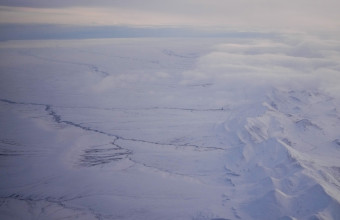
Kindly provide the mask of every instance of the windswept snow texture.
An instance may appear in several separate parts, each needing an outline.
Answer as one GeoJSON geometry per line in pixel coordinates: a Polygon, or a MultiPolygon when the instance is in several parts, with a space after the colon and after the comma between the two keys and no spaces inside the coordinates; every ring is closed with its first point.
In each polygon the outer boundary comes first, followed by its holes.
{"type": "Polygon", "coordinates": [[[207,220],[250,219],[272,220],[277,219],[340,219],[340,122],[339,101],[340,41],[300,35],[284,35],[275,39],[112,39],[48,41],[12,41],[0,43],[0,219],[118,219],[122,220],[159,219],[207,220]]]}

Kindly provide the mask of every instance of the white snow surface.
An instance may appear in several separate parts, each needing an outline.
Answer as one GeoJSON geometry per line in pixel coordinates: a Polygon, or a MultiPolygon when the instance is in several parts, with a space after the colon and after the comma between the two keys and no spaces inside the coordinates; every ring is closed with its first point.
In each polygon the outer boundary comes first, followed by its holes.
{"type": "Polygon", "coordinates": [[[163,38],[25,41],[0,42],[0,219],[174,219],[207,220],[247,219],[273,220],[278,219],[340,219],[340,124],[339,101],[340,41],[293,35],[274,39],[198,39],[163,38]]]}

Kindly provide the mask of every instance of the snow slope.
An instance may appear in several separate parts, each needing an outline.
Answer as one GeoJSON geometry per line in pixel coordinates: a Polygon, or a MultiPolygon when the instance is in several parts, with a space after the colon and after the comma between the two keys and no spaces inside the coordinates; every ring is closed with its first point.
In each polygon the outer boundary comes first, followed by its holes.
{"type": "Polygon", "coordinates": [[[340,219],[340,121],[338,89],[340,58],[339,41],[293,35],[275,39],[113,39],[46,41],[18,41],[0,42],[1,88],[0,93],[0,219],[191,219],[195,220],[250,219],[340,219]]]}

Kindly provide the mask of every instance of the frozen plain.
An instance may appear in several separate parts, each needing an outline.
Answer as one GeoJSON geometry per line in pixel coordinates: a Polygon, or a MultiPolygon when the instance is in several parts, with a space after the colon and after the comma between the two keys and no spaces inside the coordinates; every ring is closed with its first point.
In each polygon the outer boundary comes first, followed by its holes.
{"type": "Polygon", "coordinates": [[[338,87],[340,66],[340,41],[302,35],[285,36],[265,39],[253,38],[233,39],[214,38],[196,39],[165,38],[23,41],[0,42],[0,67],[1,73],[0,104],[0,219],[188,219],[192,220],[253,219],[340,219],[340,121],[338,87]]]}

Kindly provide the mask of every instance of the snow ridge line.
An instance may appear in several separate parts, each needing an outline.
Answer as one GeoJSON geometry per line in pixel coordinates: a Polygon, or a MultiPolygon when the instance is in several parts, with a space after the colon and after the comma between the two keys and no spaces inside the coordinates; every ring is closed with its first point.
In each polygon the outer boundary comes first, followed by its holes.
{"type": "MultiPolygon", "coordinates": [[[[36,203],[44,202],[48,203],[48,206],[44,207],[41,208],[40,213],[36,215],[32,212],[33,213],[29,213],[34,217],[40,219],[41,216],[49,216],[45,209],[50,207],[52,205],[58,206],[62,208],[63,209],[71,210],[75,212],[73,217],[78,217],[84,215],[90,214],[94,219],[99,219],[97,220],[103,219],[103,218],[102,214],[96,213],[94,210],[90,209],[83,209],[78,207],[68,206],[63,202],[69,201],[61,199],[52,197],[43,198],[35,198],[32,196],[25,197],[22,195],[16,194],[12,194],[6,197],[0,197],[0,206],[6,205],[6,202],[10,201],[8,200],[21,201],[26,203],[28,207],[26,208],[30,208],[36,205],[36,203]]],[[[68,212],[67,217],[72,217],[68,212]]],[[[79,196],[80,199],[83,196],[79,196]]]]}
{"type": "Polygon", "coordinates": [[[49,116],[51,116],[53,120],[54,121],[59,124],[64,124],[79,128],[86,131],[89,131],[105,135],[111,137],[115,138],[114,144],[117,140],[128,141],[138,142],[157,145],[165,146],[182,147],[191,147],[195,149],[193,150],[200,151],[205,151],[218,150],[225,151],[225,149],[217,147],[205,147],[192,144],[180,144],[164,143],[152,141],[133,138],[128,138],[124,137],[114,134],[109,133],[96,129],[89,127],[84,126],[78,123],[62,119],[61,115],[57,114],[56,111],[53,110],[53,106],[49,104],[36,103],[16,102],[11,100],[5,99],[0,99],[0,101],[8,104],[19,105],[27,105],[42,106],[49,116]]]}
{"type": "Polygon", "coordinates": [[[32,54],[26,51],[27,52],[21,52],[21,54],[27,56],[36,58],[42,60],[50,62],[58,63],[71,64],[71,65],[84,66],[88,68],[89,68],[90,71],[94,73],[101,74],[104,78],[110,75],[110,73],[103,71],[99,70],[98,66],[91,64],[78,62],[74,62],[63,60],[54,59],[45,57],[37,56],[39,55],[32,54]]]}
{"type": "MultiPolygon", "coordinates": [[[[320,216],[325,215],[333,216],[337,220],[340,215],[339,208],[340,206],[338,194],[332,185],[333,183],[332,177],[322,165],[318,165],[308,154],[294,148],[294,145],[290,144],[290,139],[295,142],[300,143],[309,136],[303,136],[306,131],[310,127],[320,133],[323,128],[307,120],[293,120],[296,118],[308,118],[306,112],[311,104],[317,101],[307,99],[307,103],[298,102],[290,97],[287,98],[285,93],[281,93],[280,99],[275,96],[270,101],[274,104],[260,103],[253,107],[251,111],[236,115],[230,126],[234,125],[235,134],[239,134],[244,143],[239,145],[238,154],[232,154],[226,164],[226,169],[228,178],[226,180],[238,191],[238,186],[242,184],[245,190],[240,190],[236,195],[238,196],[243,193],[248,191],[255,195],[250,199],[244,202],[239,208],[255,219],[306,219],[312,218],[321,219],[320,216]],[[294,129],[289,130],[289,126],[298,127],[303,122],[308,126],[307,129],[302,129],[300,135],[293,135],[294,129]],[[261,211],[265,212],[269,209],[273,210],[272,214],[267,212],[265,217],[261,211]],[[299,106],[299,112],[293,112],[295,106],[299,106]],[[233,158],[236,155],[240,155],[238,161],[233,158]],[[319,203],[313,203],[317,197],[319,203]],[[286,204],[296,204],[292,206],[286,204]]],[[[323,104],[323,101],[316,104],[323,104]]]]}
{"type": "Polygon", "coordinates": [[[156,107],[152,108],[145,109],[147,110],[179,110],[186,111],[197,112],[201,112],[216,111],[216,112],[219,111],[227,111],[230,109],[226,108],[222,108],[224,107],[219,108],[203,109],[188,108],[166,107],[156,107]]]}
{"type": "Polygon", "coordinates": [[[167,49],[165,49],[161,52],[164,54],[168,56],[172,56],[182,58],[191,59],[195,59],[199,57],[199,56],[195,54],[196,55],[182,55],[178,53],[177,53],[174,51],[167,49]]]}
{"type": "MultiPolygon", "coordinates": [[[[68,109],[93,109],[98,110],[117,111],[115,110],[123,111],[127,111],[132,110],[130,111],[145,110],[176,110],[181,111],[200,112],[210,112],[208,111],[215,112],[226,112],[230,111],[230,107],[212,108],[195,108],[175,107],[161,107],[155,106],[157,107],[139,108],[104,108],[89,106],[80,107],[78,106],[73,107],[65,106],[55,106],[58,107],[68,109]]],[[[7,100],[7,102],[11,102],[9,101],[7,100]]]]}
{"type": "Polygon", "coordinates": [[[146,63],[157,64],[161,66],[161,65],[158,60],[152,60],[142,59],[134,57],[125,56],[111,55],[94,51],[86,50],[87,49],[71,48],[75,50],[76,50],[81,53],[87,53],[92,55],[101,56],[108,58],[117,58],[123,60],[127,60],[135,62],[146,63]]]}

